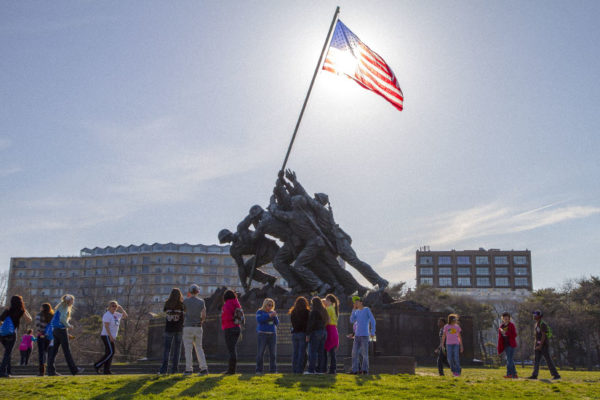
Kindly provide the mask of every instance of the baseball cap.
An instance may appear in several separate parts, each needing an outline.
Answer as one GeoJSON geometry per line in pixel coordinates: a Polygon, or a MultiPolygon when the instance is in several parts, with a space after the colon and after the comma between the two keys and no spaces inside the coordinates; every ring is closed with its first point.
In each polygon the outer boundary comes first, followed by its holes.
{"type": "Polygon", "coordinates": [[[189,289],[189,292],[192,293],[198,293],[200,288],[199,287],[197,284],[192,284],[189,289]]]}
{"type": "Polygon", "coordinates": [[[360,301],[362,302],[362,298],[360,296],[356,295],[355,295],[353,297],[352,295],[352,300],[353,302],[360,301]]]}
{"type": "Polygon", "coordinates": [[[536,310],[531,313],[535,316],[540,316],[540,318],[543,314],[542,311],[538,310],[536,310]]]}

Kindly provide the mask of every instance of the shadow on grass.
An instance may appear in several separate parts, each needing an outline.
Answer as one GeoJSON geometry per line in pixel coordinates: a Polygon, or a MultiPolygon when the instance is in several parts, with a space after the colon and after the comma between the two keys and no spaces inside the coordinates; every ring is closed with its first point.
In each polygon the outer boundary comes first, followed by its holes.
{"type": "Polygon", "coordinates": [[[381,376],[378,374],[374,374],[376,375],[356,375],[355,378],[355,382],[358,386],[362,386],[366,383],[372,381],[381,380],[381,376]]]}
{"type": "Polygon", "coordinates": [[[336,375],[325,374],[321,375],[312,375],[290,374],[283,374],[280,378],[276,379],[274,383],[279,386],[289,388],[297,387],[303,391],[309,391],[312,387],[326,388],[330,388],[334,386],[336,382],[336,375]]]}
{"type": "MultiPolygon", "coordinates": [[[[139,379],[127,381],[123,386],[119,387],[112,391],[103,393],[92,398],[92,400],[103,400],[108,398],[113,399],[125,399],[132,398],[141,387],[145,385],[149,381],[148,377],[140,377],[139,379]]],[[[113,382],[112,385],[116,385],[113,382]]]]}
{"type": "Polygon", "coordinates": [[[171,377],[167,379],[160,379],[156,381],[147,387],[143,389],[142,393],[146,395],[151,394],[159,394],[163,392],[170,387],[176,384],[180,381],[186,379],[185,377],[181,376],[177,376],[175,377],[171,377]]]}
{"type": "Polygon", "coordinates": [[[204,378],[200,378],[196,383],[179,393],[179,396],[188,396],[192,397],[200,393],[209,391],[215,388],[219,383],[223,379],[224,375],[220,375],[218,376],[212,376],[204,378]]]}

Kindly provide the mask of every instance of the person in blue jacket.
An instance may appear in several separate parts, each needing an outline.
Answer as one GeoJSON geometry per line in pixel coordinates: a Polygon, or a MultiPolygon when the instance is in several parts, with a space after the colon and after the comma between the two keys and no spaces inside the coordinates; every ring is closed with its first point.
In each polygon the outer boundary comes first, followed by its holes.
{"type": "Polygon", "coordinates": [[[271,373],[277,373],[276,358],[276,332],[279,322],[275,308],[275,304],[274,300],[270,298],[266,298],[263,302],[262,307],[256,312],[257,326],[257,346],[256,369],[256,373],[263,373],[263,357],[267,346],[269,350],[270,370],[271,373]]]}
{"type": "Polygon", "coordinates": [[[356,327],[352,352],[353,357],[352,362],[352,369],[351,374],[368,374],[369,366],[368,350],[369,346],[369,339],[375,337],[375,332],[376,322],[371,310],[363,305],[363,299],[359,296],[353,296],[353,310],[350,317],[350,323],[356,323],[356,327]]]}
{"type": "Polygon", "coordinates": [[[59,347],[62,346],[65,359],[72,374],[75,375],[84,371],[82,367],[77,367],[74,361],[70,350],[68,328],[72,328],[70,322],[71,312],[75,299],[73,295],[69,294],[62,295],[61,302],[55,308],[55,312],[50,324],[52,328],[52,338],[53,344],[49,351],[48,362],[48,375],[53,376],[60,375],[56,370],[54,363],[59,347]]]}

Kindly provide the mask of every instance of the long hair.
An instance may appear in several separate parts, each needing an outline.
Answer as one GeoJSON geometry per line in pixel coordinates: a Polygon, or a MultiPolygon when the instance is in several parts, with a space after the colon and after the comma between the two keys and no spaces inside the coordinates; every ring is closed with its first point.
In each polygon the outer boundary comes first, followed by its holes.
{"type": "Polygon", "coordinates": [[[58,310],[65,311],[67,317],[67,321],[70,317],[75,298],[72,294],[66,294],[61,297],[61,302],[55,306],[55,310],[58,310]],[[68,301],[72,301],[70,305],[66,305],[68,301]]]}
{"type": "Polygon", "coordinates": [[[169,297],[165,303],[165,307],[164,305],[165,310],[168,309],[183,309],[183,297],[182,293],[179,288],[173,288],[170,293],[169,297]]]}
{"type": "Polygon", "coordinates": [[[9,315],[11,315],[11,317],[17,317],[23,315],[25,311],[25,305],[23,300],[21,296],[19,295],[15,295],[11,297],[9,311],[9,315]]]}
{"type": "Polygon", "coordinates": [[[306,310],[310,310],[309,306],[308,301],[305,297],[301,296],[299,296],[295,301],[294,305],[289,309],[288,314],[295,314],[301,311],[306,310]]]}
{"type": "Polygon", "coordinates": [[[328,294],[325,298],[331,303],[333,304],[335,311],[336,316],[339,317],[339,301],[337,297],[333,294],[328,294]]]}
{"type": "Polygon", "coordinates": [[[50,303],[43,303],[42,306],[42,310],[40,314],[41,318],[42,321],[46,323],[50,323],[54,314],[54,311],[50,303]]]}
{"type": "Polygon", "coordinates": [[[272,304],[273,307],[271,311],[274,311],[275,309],[275,303],[273,299],[269,298],[265,298],[261,307],[260,306],[260,310],[265,311],[266,311],[266,307],[268,304],[272,304]]]}
{"type": "Polygon", "coordinates": [[[312,298],[311,302],[312,308],[311,306],[311,311],[318,313],[321,317],[323,321],[328,322],[329,318],[329,316],[326,309],[323,304],[322,300],[317,296],[316,296],[312,298]]]}
{"type": "Polygon", "coordinates": [[[446,322],[450,325],[458,323],[459,316],[458,315],[453,313],[448,315],[448,322],[446,322]]]}

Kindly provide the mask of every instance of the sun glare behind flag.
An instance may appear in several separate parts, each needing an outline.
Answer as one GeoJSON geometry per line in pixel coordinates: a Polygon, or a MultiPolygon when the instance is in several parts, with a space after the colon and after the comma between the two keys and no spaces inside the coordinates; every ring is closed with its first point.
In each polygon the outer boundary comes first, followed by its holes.
{"type": "Polygon", "coordinates": [[[369,48],[338,19],[323,66],[323,69],[339,75],[345,75],[366,89],[375,92],[383,97],[399,110],[403,110],[403,94],[394,74],[383,58],[369,48]]]}

